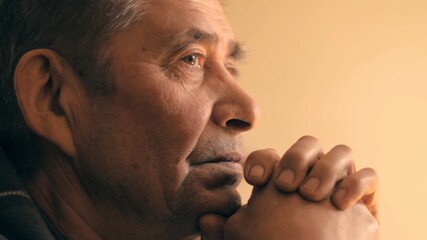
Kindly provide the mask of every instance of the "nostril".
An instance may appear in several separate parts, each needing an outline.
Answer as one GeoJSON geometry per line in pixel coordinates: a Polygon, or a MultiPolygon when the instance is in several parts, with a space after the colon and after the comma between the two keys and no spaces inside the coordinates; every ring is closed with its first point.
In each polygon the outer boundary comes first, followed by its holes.
{"type": "Polygon", "coordinates": [[[237,129],[247,129],[251,127],[251,124],[247,122],[237,119],[231,119],[226,122],[227,127],[229,127],[237,129]]]}

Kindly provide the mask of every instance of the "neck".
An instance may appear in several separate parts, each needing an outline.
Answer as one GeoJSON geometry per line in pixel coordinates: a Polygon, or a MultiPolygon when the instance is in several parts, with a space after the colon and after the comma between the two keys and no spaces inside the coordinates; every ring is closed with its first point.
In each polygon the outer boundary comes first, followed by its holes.
{"type": "Polygon", "coordinates": [[[188,239],[189,233],[181,231],[187,227],[175,225],[174,226],[160,222],[147,221],[144,217],[138,216],[130,207],[123,204],[119,206],[103,199],[106,196],[98,197],[93,195],[85,188],[83,184],[71,163],[73,160],[65,156],[56,154],[55,156],[46,157],[41,160],[39,168],[35,171],[33,175],[24,179],[27,188],[35,202],[58,230],[68,239],[162,239],[188,239]]]}

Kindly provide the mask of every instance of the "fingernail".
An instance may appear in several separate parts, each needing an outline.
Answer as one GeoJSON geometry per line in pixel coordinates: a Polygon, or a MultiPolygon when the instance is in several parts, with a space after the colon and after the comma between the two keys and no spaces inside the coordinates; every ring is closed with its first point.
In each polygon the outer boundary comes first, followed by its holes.
{"type": "Polygon", "coordinates": [[[346,190],[342,189],[340,189],[334,194],[334,198],[337,200],[339,200],[343,199],[346,193],[346,190]]]}
{"type": "Polygon", "coordinates": [[[278,180],[282,183],[289,185],[291,185],[293,183],[295,175],[293,171],[291,169],[287,168],[280,173],[278,180]]]}
{"type": "Polygon", "coordinates": [[[250,169],[249,174],[249,176],[253,177],[257,177],[259,178],[264,176],[264,171],[265,171],[263,167],[260,165],[255,165],[250,169]]]}
{"type": "Polygon", "coordinates": [[[318,187],[320,183],[319,179],[315,177],[310,178],[306,183],[305,182],[304,189],[310,191],[315,191],[318,187]]]}

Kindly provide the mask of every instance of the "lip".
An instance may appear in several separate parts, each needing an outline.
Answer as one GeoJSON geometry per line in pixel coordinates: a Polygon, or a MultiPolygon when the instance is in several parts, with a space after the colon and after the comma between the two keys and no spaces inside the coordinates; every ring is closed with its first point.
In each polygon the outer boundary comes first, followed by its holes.
{"type": "Polygon", "coordinates": [[[241,164],[243,161],[243,155],[237,152],[231,152],[233,153],[229,153],[225,154],[210,158],[194,161],[189,164],[192,166],[197,166],[205,164],[212,164],[231,163],[237,163],[241,164]]]}

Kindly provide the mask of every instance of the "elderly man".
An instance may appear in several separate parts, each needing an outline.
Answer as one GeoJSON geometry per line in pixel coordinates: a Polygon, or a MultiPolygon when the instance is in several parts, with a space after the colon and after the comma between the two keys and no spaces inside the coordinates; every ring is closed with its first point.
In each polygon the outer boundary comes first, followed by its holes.
{"type": "Polygon", "coordinates": [[[236,64],[243,56],[243,52],[232,31],[217,0],[1,0],[0,5],[1,82],[0,125],[0,143],[6,156],[1,155],[0,234],[9,239],[194,239],[299,239],[376,239],[375,201],[376,179],[375,172],[369,168],[355,172],[348,147],[339,145],[324,155],[317,140],[307,136],[300,139],[281,158],[274,150],[261,150],[250,154],[243,169],[244,156],[241,134],[255,126],[258,112],[253,100],[240,88],[234,79],[237,75],[236,64]],[[240,197],[235,189],[241,178],[242,170],[247,181],[256,187],[247,206],[240,207],[240,197]]]}

